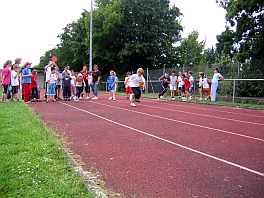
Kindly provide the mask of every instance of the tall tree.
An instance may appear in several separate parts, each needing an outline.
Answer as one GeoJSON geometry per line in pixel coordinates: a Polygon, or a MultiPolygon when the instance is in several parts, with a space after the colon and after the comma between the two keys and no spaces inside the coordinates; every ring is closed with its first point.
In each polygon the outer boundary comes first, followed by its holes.
{"type": "Polygon", "coordinates": [[[182,67],[183,65],[190,66],[199,65],[199,64],[203,57],[203,53],[202,55],[204,49],[205,41],[203,41],[199,42],[198,39],[199,34],[198,31],[194,31],[190,33],[187,38],[183,38],[180,46],[176,47],[177,51],[177,54],[179,58],[179,63],[182,67]]]}

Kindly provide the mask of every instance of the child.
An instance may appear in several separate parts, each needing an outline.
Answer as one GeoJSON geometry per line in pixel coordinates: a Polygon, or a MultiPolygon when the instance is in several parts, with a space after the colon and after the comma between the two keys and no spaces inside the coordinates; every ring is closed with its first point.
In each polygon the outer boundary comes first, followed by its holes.
{"type": "Polygon", "coordinates": [[[178,72],[177,85],[178,83],[178,97],[181,98],[182,96],[182,87],[183,83],[182,80],[183,82],[182,76],[182,72],[178,72]]]}
{"type": "Polygon", "coordinates": [[[210,94],[211,88],[210,87],[210,83],[209,85],[210,80],[203,75],[205,74],[201,72],[201,73],[198,74],[201,76],[202,87],[206,94],[207,94],[207,98],[205,98],[205,100],[210,99],[211,99],[210,94]]]}
{"type": "Polygon", "coordinates": [[[55,72],[55,68],[52,68],[51,71],[51,73],[48,78],[48,83],[47,94],[47,98],[46,102],[48,103],[50,98],[53,102],[56,102],[55,95],[56,94],[55,89],[55,84],[57,80],[57,77],[55,72]]]}
{"type": "Polygon", "coordinates": [[[139,100],[141,96],[141,91],[139,87],[139,83],[142,82],[142,89],[146,88],[145,87],[145,80],[143,76],[144,72],[145,71],[141,68],[140,67],[137,71],[137,74],[134,74],[128,77],[130,80],[130,85],[132,89],[133,94],[130,95],[131,106],[134,107],[136,107],[136,103],[135,105],[136,100],[139,100]],[[134,99],[133,97],[134,94],[134,99]]]}
{"type": "Polygon", "coordinates": [[[203,92],[202,94],[203,89],[203,85],[202,80],[203,80],[202,76],[204,76],[204,73],[203,72],[199,72],[199,80],[198,85],[200,97],[199,100],[203,100],[203,92]]]}
{"type": "Polygon", "coordinates": [[[158,100],[160,100],[160,97],[164,95],[166,93],[169,83],[170,85],[170,80],[169,73],[165,73],[165,75],[160,77],[158,80],[162,80],[162,89],[161,93],[158,94],[158,100]]]}
{"type": "Polygon", "coordinates": [[[35,68],[32,72],[31,81],[32,82],[31,85],[31,99],[32,99],[36,100],[35,99],[39,100],[40,99],[39,96],[39,88],[37,80],[37,71],[35,68]]]}
{"type": "Polygon", "coordinates": [[[56,87],[57,99],[60,100],[61,98],[60,99],[60,94],[62,82],[61,83],[62,79],[61,81],[62,76],[62,72],[61,74],[59,68],[56,72],[57,79],[56,83],[56,87]]]}
{"type": "Polygon", "coordinates": [[[71,70],[71,75],[70,73],[71,81],[71,96],[73,99],[76,93],[75,92],[75,87],[76,79],[75,75],[74,70],[71,70]]]}
{"type": "Polygon", "coordinates": [[[71,95],[71,77],[70,77],[68,72],[65,72],[63,77],[62,78],[63,82],[62,80],[63,88],[63,97],[66,102],[66,100],[70,101],[71,95]]]}
{"type": "Polygon", "coordinates": [[[83,91],[83,85],[86,86],[84,80],[83,75],[80,73],[79,73],[76,79],[76,96],[74,98],[75,101],[78,102],[81,94],[83,91]]]}
{"type": "Polygon", "coordinates": [[[211,82],[212,82],[211,87],[211,101],[215,102],[216,100],[216,94],[219,82],[218,84],[218,82],[222,80],[223,80],[224,77],[219,73],[219,69],[218,68],[214,68],[214,73],[213,78],[211,82]]]}
{"type": "MultiPolygon", "coordinates": [[[[89,97],[90,89],[89,89],[90,87],[88,85],[88,77],[89,73],[87,69],[87,66],[83,66],[83,70],[80,71],[80,74],[82,74],[83,82],[84,80],[83,87],[83,92],[84,90],[86,95],[85,99],[87,99],[88,101],[89,97]]],[[[85,93],[81,93],[80,97],[78,98],[81,100],[82,100],[83,94],[85,93]]]]}
{"type": "Polygon", "coordinates": [[[176,88],[177,76],[174,74],[177,72],[173,71],[172,72],[170,78],[170,84],[171,98],[173,100],[175,100],[175,94],[176,88]]]}
{"type": "Polygon", "coordinates": [[[114,75],[114,71],[112,70],[110,71],[110,75],[107,79],[108,85],[108,90],[110,91],[110,95],[109,100],[116,100],[115,98],[115,94],[116,80],[116,76],[114,75]]]}
{"type": "Polygon", "coordinates": [[[25,102],[28,103],[30,102],[31,86],[31,78],[32,74],[30,68],[31,63],[28,62],[24,65],[27,67],[23,69],[22,72],[22,76],[23,92],[23,97],[25,102]]]}
{"type": "Polygon", "coordinates": [[[183,98],[183,101],[188,101],[190,96],[189,93],[190,86],[190,82],[189,79],[184,75],[186,74],[182,74],[183,82],[184,80],[185,90],[185,98],[183,98]]]}
{"type": "Polygon", "coordinates": [[[190,85],[189,91],[190,97],[189,99],[191,100],[192,98],[194,87],[194,79],[192,75],[193,74],[192,71],[189,71],[188,73],[190,85]]]}
{"type": "Polygon", "coordinates": [[[18,94],[19,78],[19,67],[18,65],[14,65],[13,68],[13,70],[11,72],[11,80],[12,92],[12,96],[11,100],[17,99],[15,100],[19,101],[18,94]]]}
{"type": "Polygon", "coordinates": [[[10,60],[6,61],[6,62],[3,67],[4,68],[1,75],[2,75],[2,82],[1,82],[4,88],[2,99],[3,102],[8,102],[7,97],[8,89],[10,85],[11,79],[11,72],[10,67],[12,66],[12,62],[13,61],[10,60]]]}
{"type": "Polygon", "coordinates": [[[125,82],[124,82],[126,90],[127,99],[129,99],[129,95],[131,95],[132,94],[132,90],[130,86],[130,81],[129,77],[131,74],[132,73],[128,72],[126,74],[125,82]]]}

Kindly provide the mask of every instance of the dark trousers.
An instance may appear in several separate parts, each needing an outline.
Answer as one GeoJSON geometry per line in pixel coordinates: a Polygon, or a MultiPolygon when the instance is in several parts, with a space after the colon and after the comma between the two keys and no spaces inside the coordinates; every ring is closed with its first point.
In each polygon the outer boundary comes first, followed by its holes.
{"type": "Polygon", "coordinates": [[[78,99],[83,91],[83,87],[77,87],[76,85],[76,97],[78,97],[78,99]]]}
{"type": "Polygon", "coordinates": [[[63,97],[66,98],[70,98],[71,97],[71,93],[70,86],[63,86],[63,97]]]}
{"type": "Polygon", "coordinates": [[[141,91],[139,87],[132,87],[132,91],[134,95],[135,99],[140,99],[141,95],[141,91]]]}
{"type": "Polygon", "coordinates": [[[39,99],[39,92],[37,87],[33,87],[31,90],[31,99],[35,99],[33,98],[39,99]]]}
{"type": "Polygon", "coordinates": [[[167,86],[163,86],[162,84],[162,90],[159,94],[159,96],[163,96],[167,91],[167,86]]]}

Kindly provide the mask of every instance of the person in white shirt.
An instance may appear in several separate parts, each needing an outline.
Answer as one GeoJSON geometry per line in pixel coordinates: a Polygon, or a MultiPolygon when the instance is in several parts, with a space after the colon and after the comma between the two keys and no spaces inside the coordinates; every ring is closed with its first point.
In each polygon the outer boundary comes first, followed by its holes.
{"type": "Polygon", "coordinates": [[[57,76],[55,72],[56,70],[57,69],[53,68],[51,70],[50,76],[49,74],[47,81],[48,79],[47,88],[47,98],[46,102],[48,103],[50,98],[53,102],[56,102],[55,95],[56,93],[55,88],[55,84],[57,80],[57,76]]]}
{"type": "Polygon", "coordinates": [[[19,101],[18,95],[19,79],[19,67],[18,65],[14,65],[13,70],[11,72],[11,81],[12,93],[11,100],[17,99],[15,100],[19,101]]]}
{"type": "Polygon", "coordinates": [[[171,98],[173,100],[175,100],[175,93],[176,89],[177,77],[175,74],[177,72],[173,71],[171,73],[170,80],[170,84],[171,98]]]}
{"type": "Polygon", "coordinates": [[[76,79],[74,70],[71,70],[70,79],[71,77],[71,83],[70,81],[71,85],[70,84],[71,87],[71,97],[74,98],[75,94],[76,96],[75,87],[76,79]]]}
{"type": "Polygon", "coordinates": [[[202,76],[204,76],[204,73],[203,72],[199,72],[199,80],[198,85],[200,97],[199,100],[203,100],[203,87],[202,80],[203,80],[202,76]]]}
{"type": "Polygon", "coordinates": [[[133,95],[130,95],[131,106],[134,107],[136,107],[136,103],[135,105],[136,100],[139,100],[141,96],[141,89],[144,89],[145,87],[145,80],[143,76],[144,72],[145,71],[141,68],[140,67],[137,71],[137,74],[134,74],[128,77],[130,80],[130,85],[132,89],[133,95]],[[134,98],[133,96],[134,94],[134,98]]]}
{"type": "Polygon", "coordinates": [[[209,82],[210,83],[212,82],[207,78],[205,76],[203,72],[202,72],[200,73],[199,74],[201,78],[201,82],[202,88],[207,95],[207,98],[206,96],[205,100],[210,99],[211,99],[210,94],[211,90],[209,82]]]}
{"type": "Polygon", "coordinates": [[[192,97],[194,89],[194,80],[192,71],[189,71],[188,73],[190,85],[189,91],[188,89],[190,95],[190,99],[192,99],[192,97]]]}
{"type": "Polygon", "coordinates": [[[211,101],[215,102],[216,100],[216,94],[219,82],[219,81],[223,80],[224,77],[219,73],[219,69],[218,68],[214,68],[214,73],[213,78],[211,82],[212,82],[211,87],[211,101]]]}

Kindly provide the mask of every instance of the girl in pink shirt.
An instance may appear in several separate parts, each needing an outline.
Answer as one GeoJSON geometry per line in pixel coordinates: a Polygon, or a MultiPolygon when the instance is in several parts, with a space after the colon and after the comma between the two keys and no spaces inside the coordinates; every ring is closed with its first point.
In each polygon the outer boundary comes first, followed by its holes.
{"type": "Polygon", "coordinates": [[[8,87],[10,86],[11,82],[11,70],[12,62],[13,61],[9,60],[3,65],[4,71],[3,69],[1,76],[2,74],[2,80],[1,84],[3,85],[4,89],[2,99],[3,102],[6,102],[7,100],[7,95],[8,87]]]}

